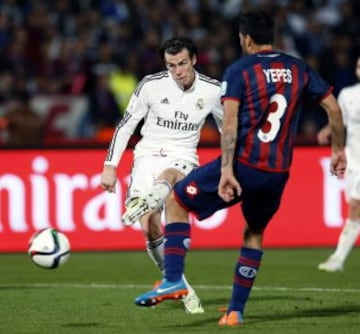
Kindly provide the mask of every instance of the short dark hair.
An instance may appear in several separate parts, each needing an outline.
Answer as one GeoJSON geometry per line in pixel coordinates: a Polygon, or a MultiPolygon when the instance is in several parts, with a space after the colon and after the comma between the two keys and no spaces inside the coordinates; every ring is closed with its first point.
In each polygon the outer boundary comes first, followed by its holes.
{"type": "Polygon", "coordinates": [[[174,55],[180,52],[184,49],[187,49],[191,59],[194,55],[198,55],[198,51],[197,47],[192,40],[186,37],[182,36],[180,37],[176,37],[166,40],[161,46],[159,50],[160,56],[164,61],[165,57],[165,53],[169,54],[174,55]]]}
{"type": "Polygon", "coordinates": [[[260,45],[267,44],[273,44],[274,40],[274,20],[268,15],[264,11],[258,10],[260,11],[254,11],[244,12],[240,13],[239,18],[239,32],[243,35],[248,35],[252,38],[255,43],[260,45]]]}

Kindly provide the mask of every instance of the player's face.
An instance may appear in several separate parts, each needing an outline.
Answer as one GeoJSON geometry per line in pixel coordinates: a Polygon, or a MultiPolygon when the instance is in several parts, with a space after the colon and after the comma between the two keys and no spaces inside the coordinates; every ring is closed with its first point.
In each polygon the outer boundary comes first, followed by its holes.
{"type": "Polygon", "coordinates": [[[184,49],[178,53],[174,55],[165,53],[165,62],[166,66],[170,73],[172,77],[178,84],[178,85],[183,86],[185,90],[191,87],[194,81],[195,77],[194,66],[196,62],[196,55],[191,58],[187,49],[184,49]]]}

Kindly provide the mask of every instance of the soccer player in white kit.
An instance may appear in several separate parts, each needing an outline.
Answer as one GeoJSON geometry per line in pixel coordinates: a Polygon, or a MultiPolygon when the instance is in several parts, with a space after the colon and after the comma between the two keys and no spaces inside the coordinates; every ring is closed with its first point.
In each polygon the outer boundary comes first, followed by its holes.
{"type": "MultiPolygon", "coordinates": [[[[140,121],[144,118],[144,123],[141,129],[142,138],[134,148],[134,158],[128,190],[126,204],[127,210],[123,216],[123,225],[130,225],[134,222],[133,213],[138,218],[146,240],[146,248],[150,257],[160,270],[164,270],[164,243],[163,230],[161,224],[161,210],[167,196],[173,188],[174,184],[199,165],[197,147],[200,137],[200,131],[205,122],[208,115],[212,114],[220,130],[223,112],[220,100],[220,82],[197,72],[194,67],[197,61],[197,47],[191,40],[185,37],[178,37],[165,41],[159,51],[167,70],[146,76],[140,81],[131,98],[123,118],[115,129],[107,154],[101,179],[101,184],[104,190],[111,192],[115,192],[116,174],[116,169],[130,138],[140,121]],[[152,208],[146,207],[141,218],[138,211],[143,209],[139,199],[147,196],[152,208]]],[[[189,293],[183,299],[185,308],[188,313],[200,313],[204,312],[200,301],[194,290],[188,285],[189,293]]]]}
{"type": "MultiPolygon", "coordinates": [[[[346,259],[354,245],[360,233],[360,98],[360,57],[358,57],[355,71],[358,79],[358,83],[342,89],[339,94],[338,99],[339,104],[342,110],[344,122],[346,129],[346,147],[345,147],[348,163],[344,178],[345,192],[346,199],[348,203],[348,217],[344,226],[339,236],[335,252],[324,262],[319,264],[318,269],[330,272],[342,271],[346,259]]],[[[318,137],[320,143],[327,143],[329,139],[329,130],[327,126],[319,132],[318,137]]]]}

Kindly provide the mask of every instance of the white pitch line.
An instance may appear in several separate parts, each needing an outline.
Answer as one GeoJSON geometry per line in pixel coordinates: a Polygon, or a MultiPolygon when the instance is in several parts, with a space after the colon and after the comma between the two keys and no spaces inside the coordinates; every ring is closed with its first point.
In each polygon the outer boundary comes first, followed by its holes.
{"type": "MultiPolygon", "coordinates": [[[[151,285],[127,284],[112,284],[90,283],[86,284],[80,283],[0,283],[0,288],[84,288],[107,289],[147,289],[151,288],[151,285]]],[[[360,289],[342,288],[328,288],[308,287],[292,288],[286,287],[254,286],[252,290],[261,291],[293,292],[304,292],[335,293],[360,293],[360,289]]],[[[230,290],[231,286],[223,285],[194,285],[193,287],[196,289],[207,290],[230,290]]]]}

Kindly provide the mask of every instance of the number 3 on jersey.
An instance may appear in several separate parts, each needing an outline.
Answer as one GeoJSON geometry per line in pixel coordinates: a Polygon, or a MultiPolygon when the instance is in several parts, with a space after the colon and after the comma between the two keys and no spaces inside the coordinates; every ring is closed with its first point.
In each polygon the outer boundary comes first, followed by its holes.
{"type": "Polygon", "coordinates": [[[266,143],[270,142],[270,141],[274,140],[278,133],[281,125],[280,120],[284,114],[287,106],[287,101],[283,95],[279,94],[274,94],[270,99],[270,107],[274,103],[276,103],[277,108],[273,111],[269,112],[268,116],[266,120],[270,126],[269,131],[265,132],[261,129],[258,131],[257,135],[260,140],[266,143]]]}

